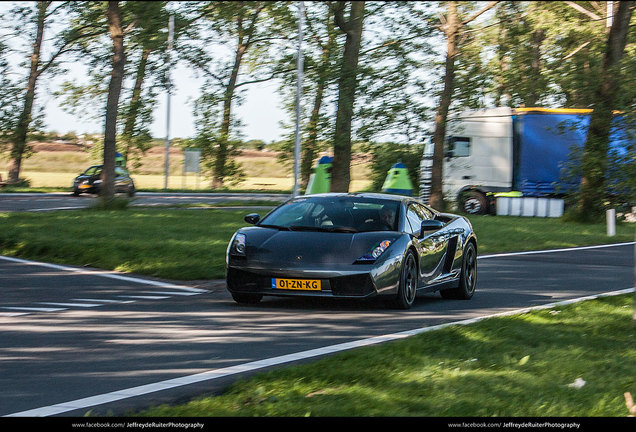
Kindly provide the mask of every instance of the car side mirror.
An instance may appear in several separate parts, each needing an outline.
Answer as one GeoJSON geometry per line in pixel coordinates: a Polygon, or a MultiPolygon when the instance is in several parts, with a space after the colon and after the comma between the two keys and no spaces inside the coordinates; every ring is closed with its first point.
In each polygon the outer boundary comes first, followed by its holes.
{"type": "Polygon", "coordinates": [[[253,213],[245,216],[244,219],[247,223],[254,224],[258,223],[259,219],[260,221],[260,216],[257,214],[253,213]]]}
{"type": "Polygon", "coordinates": [[[427,232],[436,231],[440,229],[444,226],[444,223],[441,221],[433,219],[422,220],[420,235],[422,236],[427,232]]]}

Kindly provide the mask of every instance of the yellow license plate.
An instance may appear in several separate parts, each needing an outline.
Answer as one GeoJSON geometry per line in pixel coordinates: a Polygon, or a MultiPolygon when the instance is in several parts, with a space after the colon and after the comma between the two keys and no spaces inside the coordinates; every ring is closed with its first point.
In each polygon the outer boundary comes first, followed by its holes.
{"type": "Polygon", "coordinates": [[[272,278],[272,288],[276,289],[299,290],[305,290],[316,291],[321,290],[321,280],[308,280],[290,279],[286,279],[272,278]]]}

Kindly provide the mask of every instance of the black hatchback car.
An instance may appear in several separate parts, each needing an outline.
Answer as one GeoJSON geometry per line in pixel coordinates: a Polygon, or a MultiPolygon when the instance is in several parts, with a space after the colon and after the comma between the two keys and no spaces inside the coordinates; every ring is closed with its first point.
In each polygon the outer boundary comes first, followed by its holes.
{"type": "MultiPolygon", "coordinates": [[[[88,168],[74,179],[72,187],[73,189],[73,195],[77,196],[83,193],[87,193],[98,194],[101,186],[101,179],[102,165],[95,165],[88,168]]],[[[120,166],[116,166],[114,184],[116,193],[125,193],[132,197],[135,193],[135,187],[134,182],[127,170],[120,166]]]]}

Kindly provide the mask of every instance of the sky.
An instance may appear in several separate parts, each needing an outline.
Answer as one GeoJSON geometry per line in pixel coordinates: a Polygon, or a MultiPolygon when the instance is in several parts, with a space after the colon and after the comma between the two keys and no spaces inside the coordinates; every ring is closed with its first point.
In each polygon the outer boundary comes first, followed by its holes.
{"type": "MultiPolygon", "coordinates": [[[[242,133],[245,140],[257,139],[270,143],[282,138],[283,131],[279,123],[285,118],[276,82],[253,84],[246,92],[244,104],[232,107],[243,124],[242,133]]],[[[192,137],[195,131],[193,120],[193,101],[199,94],[202,80],[197,78],[183,65],[179,65],[172,75],[174,86],[173,92],[170,97],[170,138],[183,138],[192,137]]],[[[66,64],[73,71],[48,82],[42,87],[39,96],[41,103],[45,104],[45,122],[49,131],[64,133],[72,131],[78,134],[87,133],[103,133],[103,126],[100,121],[89,122],[64,112],[60,106],[60,100],[53,96],[53,92],[59,89],[61,82],[71,77],[83,81],[85,77],[82,68],[78,65],[66,64]]],[[[151,127],[151,132],[154,138],[164,138],[168,135],[167,126],[167,93],[159,94],[159,102],[154,114],[154,121],[151,127]]]]}
{"type": "MultiPolygon", "coordinates": [[[[234,105],[233,109],[243,125],[241,132],[245,140],[257,139],[270,143],[282,138],[283,131],[279,123],[285,118],[281,98],[278,93],[278,82],[272,82],[253,84],[246,88],[244,103],[239,106],[234,105]]],[[[46,131],[55,131],[61,134],[73,131],[77,134],[90,133],[103,133],[103,120],[91,121],[69,114],[60,107],[61,100],[52,95],[59,89],[62,82],[69,79],[79,82],[86,82],[86,67],[79,62],[65,62],[63,66],[70,71],[55,78],[44,74],[37,82],[37,103],[44,106],[45,116],[44,120],[46,131]]],[[[185,138],[192,137],[195,131],[193,119],[193,101],[199,94],[203,80],[195,78],[194,74],[183,64],[179,64],[172,75],[174,86],[170,101],[170,138],[185,138]]],[[[154,138],[165,138],[167,134],[167,94],[159,94],[159,102],[154,114],[154,121],[151,127],[151,132],[154,138]]],[[[9,9],[17,2],[0,2],[0,13],[9,9]]],[[[11,56],[11,62],[16,65],[25,60],[25,55],[18,56],[11,56]]],[[[14,70],[23,75],[26,83],[27,68],[14,70]]],[[[48,59],[46,45],[43,51],[44,57],[48,59]]],[[[30,46],[21,48],[30,51],[30,46]]]]}

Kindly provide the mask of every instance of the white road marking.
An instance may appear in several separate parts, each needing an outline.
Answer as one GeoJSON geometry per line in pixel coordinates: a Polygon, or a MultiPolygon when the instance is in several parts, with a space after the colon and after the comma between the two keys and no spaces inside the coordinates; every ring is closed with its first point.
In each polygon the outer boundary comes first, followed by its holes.
{"type": "Polygon", "coordinates": [[[50,312],[67,310],[67,308],[49,308],[27,307],[2,307],[2,309],[19,310],[31,311],[40,312],[50,312]]]}
{"type": "Polygon", "coordinates": [[[553,303],[505,312],[459,321],[421,328],[344,343],[324,347],[236,365],[224,368],[206,371],[201,373],[134,387],[57,404],[10,414],[5,417],[45,417],[104,404],[160,391],[211,380],[292,362],[382,343],[406,338],[415,335],[453,326],[469,325],[490,318],[522,314],[535,310],[547,309],[591,299],[627,294],[636,290],[634,287],[631,288],[553,303]]]}
{"type": "Polygon", "coordinates": [[[25,313],[13,312],[0,312],[0,316],[5,317],[13,317],[18,316],[29,315],[29,313],[23,312],[25,313]]]}
{"type": "Polygon", "coordinates": [[[149,294],[171,295],[182,296],[189,296],[198,295],[201,293],[191,292],[178,292],[170,291],[172,292],[160,291],[144,291],[144,293],[149,294]]]}
{"type": "Polygon", "coordinates": [[[70,299],[73,301],[84,301],[88,302],[107,303],[113,303],[118,304],[133,303],[136,301],[132,300],[120,300],[100,299],[91,299],[78,298],[74,299],[70,299]]]}
{"type": "MultiPolygon", "coordinates": [[[[542,305],[535,306],[458,321],[360,340],[325,347],[246,363],[196,374],[154,383],[57,404],[10,414],[5,417],[30,417],[49,416],[94,406],[164,390],[210,380],[296,361],[352,349],[406,338],[415,335],[457,325],[469,325],[490,318],[522,314],[535,310],[548,309],[563,305],[572,304],[582,301],[630,293],[636,291],[635,287],[542,305]]],[[[520,252],[507,254],[487,255],[479,258],[492,258],[506,256],[557,252],[608,247],[635,244],[635,242],[617,244],[541,251],[520,252]]],[[[0,258],[29,263],[31,262],[0,256],[0,258]]],[[[43,265],[45,263],[32,263],[43,265]]],[[[76,269],[68,268],[73,271],[76,269]]]]}
{"type": "Polygon", "coordinates": [[[122,275],[112,271],[98,270],[91,270],[82,268],[78,268],[60,265],[34,261],[6,256],[0,256],[0,259],[13,262],[30,265],[36,265],[50,268],[65,271],[94,276],[104,277],[129,282],[150,285],[167,289],[174,289],[189,292],[203,293],[208,292],[207,290],[184,286],[158,281],[122,275]]]}
{"type": "Polygon", "coordinates": [[[624,243],[620,243],[601,245],[589,246],[566,248],[547,250],[533,251],[529,251],[506,253],[486,255],[479,256],[476,258],[481,259],[496,258],[512,256],[525,255],[529,255],[550,253],[561,252],[566,252],[578,250],[583,250],[614,247],[617,246],[632,245],[636,244],[636,242],[626,242],[624,243]]]}
{"type": "Polygon", "coordinates": [[[69,307],[84,307],[88,308],[101,306],[100,304],[80,303],[67,303],[47,302],[37,302],[40,304],[69,307]]]}
{"type": "Polygon", "coordinates": [[[170,298],[167,296],[150,296],[132,295],[122,295],[118,297],[126,298],[143,299],[148,299],[157,300],[170,298]]]}

